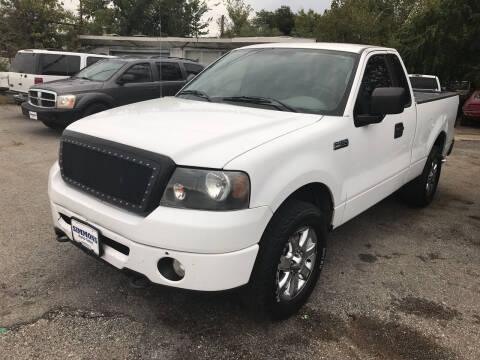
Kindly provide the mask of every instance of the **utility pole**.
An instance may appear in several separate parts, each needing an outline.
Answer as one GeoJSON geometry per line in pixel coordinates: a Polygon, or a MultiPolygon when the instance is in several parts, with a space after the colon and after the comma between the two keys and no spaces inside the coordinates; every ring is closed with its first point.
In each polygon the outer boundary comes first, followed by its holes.
{"type": "Polygon", "coordinates": [[[220,19],[220,38],[223,38],[225,31],[225,15],[222,15],[220,19]]]}
{"type": "Polygon", "coordinates": [[[83,0],[79,0],[79,34],[82,34],[83,32],[83,0]]]}

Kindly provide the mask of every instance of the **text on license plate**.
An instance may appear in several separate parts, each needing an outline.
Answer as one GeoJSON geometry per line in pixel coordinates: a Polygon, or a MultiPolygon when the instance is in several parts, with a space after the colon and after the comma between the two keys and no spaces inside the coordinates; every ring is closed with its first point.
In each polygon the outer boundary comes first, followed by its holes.
{"type": "Polygon", "coordinates": [[[73,240],[77,242],[81,245],[93,252],[98,256],[100,256],[100,252],[99,235],[97,230],[81,222],[71,218],[71,224],[73,240]]]}

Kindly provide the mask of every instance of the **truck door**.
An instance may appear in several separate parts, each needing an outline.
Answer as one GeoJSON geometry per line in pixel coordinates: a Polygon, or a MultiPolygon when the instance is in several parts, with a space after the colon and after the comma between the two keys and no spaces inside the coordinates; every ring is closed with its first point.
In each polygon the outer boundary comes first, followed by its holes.
{"type": "Polygon", "coordinates": [[[152,95],[155,91],[156,83],[153,78],[152,71],[149,63],[138,63],[128,68],[119,78],[121,79],[125,74],[131,77],[128,81],[121,84],[115,89],[114,96],[117,106],[148,100],[153,98],[152,95]]]}
{"type": "Polygon", "coordinates": [[[401,114],[386,115],[380,123],[363,126],[358,126],[352,121],[349,139],[352,157],[350,175],[346,181],[347,202],[343,221],[347,221],[395,191],[403,185],[410,164],[412,144],[416,125],[416,109],[412,100],[410,88],[401,62],[396,54],[374,53],[367,56],[364,64],[362,81],[358,87],[353,116],[369,114],[372,91],[378,87],[405,87],[405,108],[401,114]]]}

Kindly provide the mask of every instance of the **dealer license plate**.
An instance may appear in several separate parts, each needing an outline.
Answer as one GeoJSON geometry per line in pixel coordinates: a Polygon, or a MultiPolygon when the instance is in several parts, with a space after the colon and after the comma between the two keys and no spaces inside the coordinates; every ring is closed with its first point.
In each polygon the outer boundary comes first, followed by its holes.
{"type": "Polygon", "coordinates": [[[95,255],[100,256],[100,249],[99,232],[95,229],[88,225],[84,223],[72,218],[71,223],[72,234],[73,240],[94,253],[95,255]]]}
{"type": "Polygon", "coordinates": [[[38,120],[37,112],[31,111],[29,111],[29,115],[30,119],[34,120],[38,120]]]}

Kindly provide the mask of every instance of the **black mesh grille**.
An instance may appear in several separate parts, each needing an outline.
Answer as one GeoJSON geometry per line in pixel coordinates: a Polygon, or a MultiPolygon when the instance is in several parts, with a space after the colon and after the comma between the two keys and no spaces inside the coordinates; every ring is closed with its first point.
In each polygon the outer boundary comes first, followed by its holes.
{"type": "Polygon", "coordinates": [[[63,179],[72,185],[105,201],[138,213],[146,214],[153,210],[158,204],[162,193],[172,173],[175,166],[172,160],[167,157],[97,138],[69,131],[65,131],[62,137],[60,151],[60,166],[63,179]]]}

